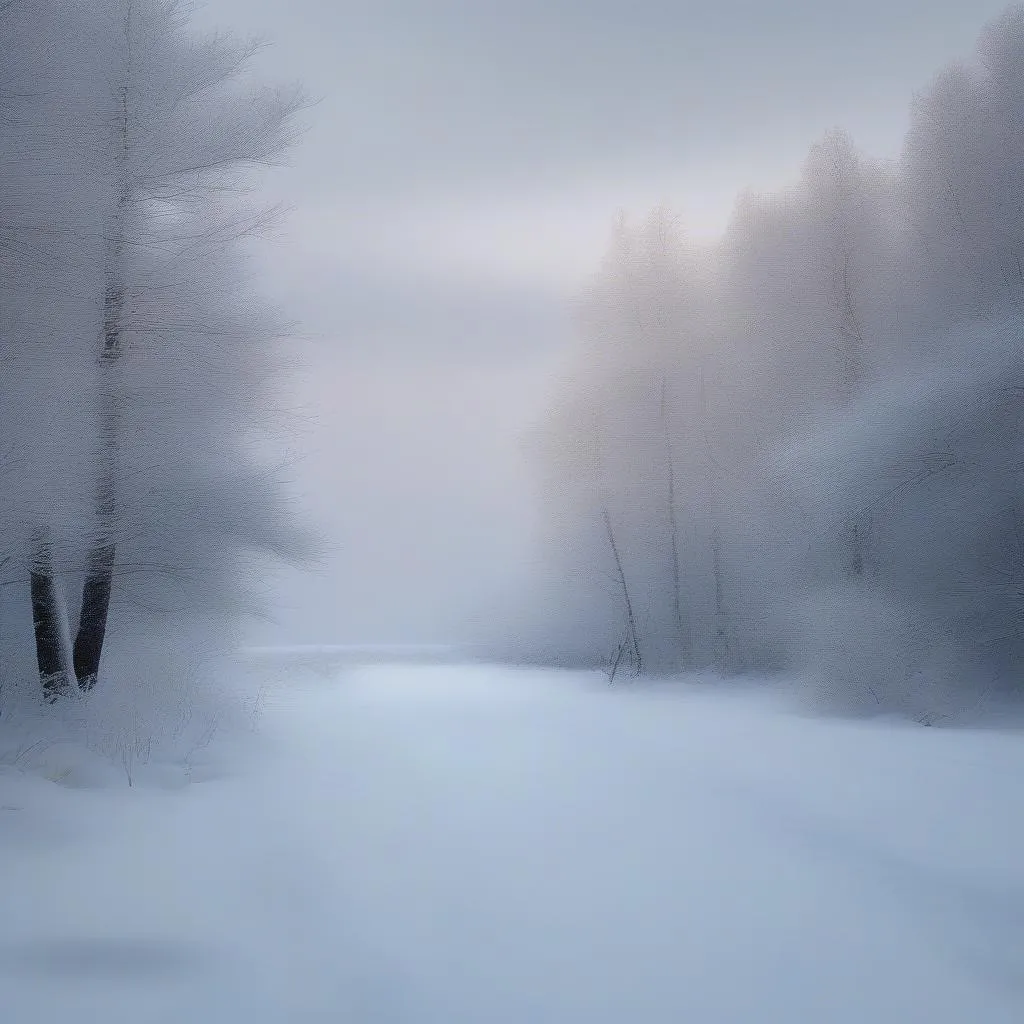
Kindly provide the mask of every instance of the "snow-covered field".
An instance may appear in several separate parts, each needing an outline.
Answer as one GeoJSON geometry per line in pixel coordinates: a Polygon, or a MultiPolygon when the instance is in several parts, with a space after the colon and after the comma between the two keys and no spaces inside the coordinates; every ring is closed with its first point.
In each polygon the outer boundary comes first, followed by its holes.
{"type": "Polygon", "coordinates": [[[345,664],[317,673],[308,657],[268,693],[257,732],[244,740],[215,739],[185,784],[142,771],[131,789],[115,771],[103,787],[70,772],[56,782],[11,766],[0,769],[0,1017],[13,1024],[65,1021],[386,1024],[814,1024],[1020,1022],[1024,1013],[1024,735],[803,719],[751,697],[694,687],[611,691],[595,676],[437,664],[345,664]]]}

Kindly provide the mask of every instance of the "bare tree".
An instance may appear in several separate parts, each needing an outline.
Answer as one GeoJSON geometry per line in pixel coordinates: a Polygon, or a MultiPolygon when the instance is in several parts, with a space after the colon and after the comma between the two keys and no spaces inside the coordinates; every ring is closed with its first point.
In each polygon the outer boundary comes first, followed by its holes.
{"type": "MultiPolygon", "coordinates": [[[[840,392],[845,405],[853,402],[863,388],[864,372],[864,334],[854,306],[851,278],[852,253],[849,247],[845,247],[837,261],[833,303],[836,315],[836,328],[840,341],[841,368],[840,375],[840,392]]],[[[848,556],[847,571],[852,578],[862,577],[865,569],[865,554],[866,528],[855,511],[846,525],[848,556]]]]}
{"type": "MultiPolygon", "coordinates": [[[[866,376],[866,341],[862,318],[858,312],[855,298],[858,234],[867,216],[864,174],[858,155],[848,135],[833,130],[812,153],[812,165],[817,171],[813,183],[818,189],[820,226],[826,233],[826,252],[830,277],[827,299],[837,342],[839,362],[838,390],[841,403],[847,407],[863,392],[866,376]]],[[[864,575],[866,528],[856,513],[852,513],[844,526],[845,570],[850,577],[858,578],[864,575]]]]}
{"type": "Polygon", "coordinates": [[[679,528],[676,504],[676,478],[675,455],[672,437],[668,398],[668,380],[664,375],[661,382],[660,406],[665,452],[667,492],[667,512],[671,553],[672,587],[672,610],[684,661],[688,661],[692,656],[692,637],[688,626],[684,619],[682,608],[681,575],[679,537],[679,528]]]}
{"type": "Polygon", "coordinates": [[[601,508],[602,517],[622,597],[624,618],[624,637],[613,653],[609,672],[610,680],[614,681],[619,666],[624,656],[628,656],[631,661],[634,675],[639,676],[642,671],[642,661],[635,614],[627,580],[607,505],[603,504],[601,508]]]}
{"type": "Polygon", "coordinates": [[[705,472],[705,509],[710,528],[710,538],[712,565],[712,578],[714,590],[713,649],[716,664],[723,665],[728,658],[730,647],[725,600],[723,572],[722,534],[719,520],[720,502],[720,467],[716,457],[710,431],[710,421],[705,368],[700,364],[697,369],[698,387],[698,404],[701,432],[703,436],[703,457],[705,472]]]}

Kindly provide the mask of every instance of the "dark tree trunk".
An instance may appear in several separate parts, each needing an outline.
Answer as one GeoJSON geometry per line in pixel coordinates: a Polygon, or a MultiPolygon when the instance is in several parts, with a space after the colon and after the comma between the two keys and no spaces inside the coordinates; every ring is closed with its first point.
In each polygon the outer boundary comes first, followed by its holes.
{"type": "Polygon", "coordinates": [[[98,489],[96,510],[97,534],[88,556],[78,627],[73,650],[74,669],[81,688],[88,692],[96,686],[106,634],[116,553],[115,533],[117,510],[117,470],[119,447],[120,413],[116,382],[112,379],[114,367],[112,359],[105,368],[108,372],[107,386],[102,398],[101,425],[101,481],[98,489]]]}
{"type": "MultiPolygon", "coordinates": [[[[96,686],[106,634],[116,552],[115,534],[117,513],[117,477],[120,445],[121,419],[119,384],[116,378],[116,369],[122,353],[122,323],[124,303],[124,290],[115,273],[105,292],[103,346],[101,357],[103,388],[100,397],[100,478],[96,502],[96,538],[89,552],[78,626],[73,652],[74,669],[82,690],[88,692],[96,686]]],[[[121,258],[120,235],[116,234],[111,260],[116,269],[121,258]]]]}
{"type": "Polygon", "coordinates": [[[133,7],[129,2],[124,17],[125,62],[120,90],[121,111],[118,146],[115,163],[120,184],[117,202],[109,229],[104,297],[102,350],[100,356],[102,383],[99,417],[100,450],[99,482],[96,501],[96,536],[88,557],[78,628],[74,644],[73,661],[80,687],[85,691],[93,689],[97,682],[107,627],[116,552],[115,536],[118,510],[117,482],[119,463],[121,420],[120,392],[116,369],[123,353],[124,311],[125,305],[124,260],[126,223],[137,197],[129,181],[128,174],[133,123],[129,105],[133,89],[132,36],[133,7]]]}
{"type": "Polygon", "coordinates": [[[36,541],[30,572],[30,588],[38,670],[45,701],[52,703],[70,693],[72,688],[65,659],[63,609],[59,596],[53,570],[51,550],[48,541],[41,538],[36,541]]]}
{"type": "Polygon", "coordinates": [[[74,645],[73,658],[74,670],[82,690],[87,692],[93,689],[97,681],[106,630],[112,585],[112,574],[116,551],[113,542],[99,545],[90,552],[88,568],[84,585],[78,629],[74,645]]]}

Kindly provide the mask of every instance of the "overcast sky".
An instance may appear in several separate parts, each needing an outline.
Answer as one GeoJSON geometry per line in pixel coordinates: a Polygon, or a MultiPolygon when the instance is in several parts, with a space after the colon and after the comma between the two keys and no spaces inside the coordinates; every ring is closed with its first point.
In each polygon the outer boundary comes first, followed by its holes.
{"type": "Polygon", "coordinates": [[[694,233],[712,235],[723,227],[738,188],[770,188],[793,176],[812,140],[839,124],[873,155],[896,154],[912,96],[944,64],[969,53],[982,24],[1006,5],[988,0],[714,0],[520,0],[513,2],[434,0],[207,0],[197,21],[272,40],[259,62],[266,77],[302,80],[320,103],[308,113],[309,135],[270,187],[295,207],[284,238],[268,252],[268,287],[310,335],[298,395],[311,420],[295,482],[336,548],[310,586],[284,582],[280,621],[264,642],[442,642],[459,639],[466,616],[487,606],[482,596],[509,581],[531,555],[529,479],[516,439],[543,403],[546,374],[571,334],[567,301],[600,257],[616,208],[639,213],[666,199],[681,211],[694,233]]]}

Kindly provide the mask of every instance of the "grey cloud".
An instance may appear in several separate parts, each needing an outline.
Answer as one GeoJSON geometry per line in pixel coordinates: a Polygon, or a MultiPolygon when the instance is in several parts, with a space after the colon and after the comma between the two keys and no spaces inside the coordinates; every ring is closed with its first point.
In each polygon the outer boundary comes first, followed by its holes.
{"type": "Polygon", "coordinates": [[[982,19],[1004,5],[988,0],[974,5],[905,0],[842,6],[802,0],[772,5],[759,0],[726,0],[713,4],[637,2],[404,3],[338,4],[325,0],[295,0],[291,3],[215,0],[206,17],[269,32],[279,40],[266,58],[277,70],[303,76],[323,100],[301,160],[303,188],[320,192],[368,192],[449,189],[484,178],[508,188],[606,173],[632,175],[647,165],[687,168],[726,160],[753,161],[806,145],[808,139],[839,119],[856,131],[861,116],[868,147],[894,145],[904,125],[903,103],[931,71],[969,43],[982,19]]]}
{"type": "Polygon", "coordinates": [[[323,264],[299,268],[294,274],[276,273],[267,288],[283,308],[297,312],[299,333],[330,346],[333,358],[375,358],[451,362],[500,362],[530,358],[561,343],[573,327],[565,296],[557,291],[515,286],[465,289],[408,276],[367,272],[355,266],[323,264]]]}

